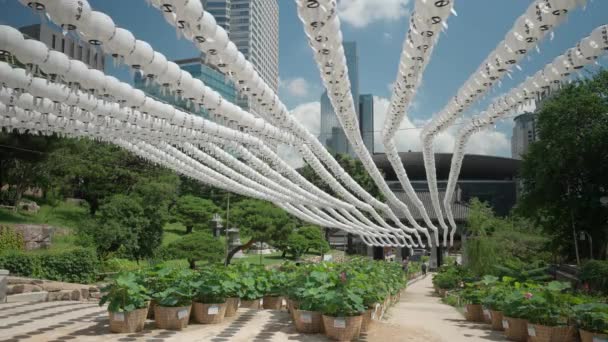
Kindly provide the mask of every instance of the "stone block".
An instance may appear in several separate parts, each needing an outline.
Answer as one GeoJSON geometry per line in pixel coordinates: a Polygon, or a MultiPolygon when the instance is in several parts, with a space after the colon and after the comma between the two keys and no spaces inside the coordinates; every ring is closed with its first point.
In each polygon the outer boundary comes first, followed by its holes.
{"type": "Polygon", "coordinates": [[[0,303],[5,303],[8,290],[8,279],[9,271],[7,270],[0,269],[0,303]]]}
{"type": "Polygon", "coordinates": [[[99,292],[92,292],[94,293],[90,293],[90,297],[89,298],[98,300],[99,299],[101,298],[101,293],[99,292]]]}
{"type": "Polygon", "coordinates": [[[99,288],[95,286],[92,286],[88,288],[88,290],[90,293],[95,292],[100,292],[99,288]]]}
{"type": "Polygon", "coordinates": [[[82,288],[81,290],[80,288],[81,300],[85,300],[89,298],[89,290],[85,288],[82,288]]]}
{"type": "Polygon", "coordinates": [[[59,286],[54,284],[44,284],[43,289],[48,292],[57,292],[62,290],[63,289],[59,286]]]}
{"type": "Polygon", "coordinates": [[[58,292],[58,295],[59,299],[57,300],[71,300],[72,291],[70,290],[62,290],[58,292]]]}
{"type": "Polygon", "coordinates": [[[78,290],[72,290],[70,294],[70,300],[79,301],[81,298],[81,292],[78,290]]]}
{"type": "Polygon", "coordinates": [[[48,293],[49,292],[43,291],[39,292],[33,292],[17,294],[7,296],[7,301],[8,303],[19,302],[42,302],[47,301],[48,293]]]}
{"type": "Polygon", "coordinates": [[[17,294],[35,292],[39,292],[43,291],[42,287],[38,286],[39,285],[25,284],[16,284],[18,285],[13,285],[11,288],[11,294],[17,294]]]}

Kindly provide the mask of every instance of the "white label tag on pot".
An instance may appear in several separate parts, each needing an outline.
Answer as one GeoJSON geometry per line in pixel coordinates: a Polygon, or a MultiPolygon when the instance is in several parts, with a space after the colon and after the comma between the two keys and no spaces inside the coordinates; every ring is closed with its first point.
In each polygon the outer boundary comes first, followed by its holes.
{"type": "Polygon", "coordinates": [[[241,305],[241,300],[239,299],[237,303],[237,307],[238,309],[241,305]]]}
{"type": "Polygon", "coordinates": [[[346,320],[343,318],[338,318],[334,319],[334,328],[340,328],[344,329],[346,326],[346,320]]]}
{"type": "Polygon", "coordinates": [[[502,325],[504,329],[508,329],[509,328],[509,324],[507,320],[505,319],[502,320],[502,325]]]}
{"type": "Polygon", "coordinates": [[[597,337],[593,337],[593,338],[592,342],[608,342],[608,339],[597,337]]]}
{"type": "Polygon", "coordinates": [[[464,306],[464,313],[468,313],[468,309],[467,306],[464,306]]]}
{"type": "Polygon", "coordinates": [[[179,319],[183,319],[189,316],[188,314],[188,310],[187,309],[183,309],[178,311],[177,312],[177,318],[179,319]]]}
{"type": "Polygon", "coordinates": [[[484,309],[483,312],[484,316],[490,318],[491,318],[491,314],[490,310],[486,309],[484,309]]]}
{"type": "Polygon", "coordinates": [[[213,305],[208,308],[208,315],[217,315],[219,312],[219,306],[215,305],[213,305]]]}
{"type": "Polygon", "coordinates": [[[536,331],[534,327],[530,326],[528,326],[527,331],[528,331],[528,335],[531,337],[536,337],[536,331]]]}
{"type": "Polygon", "coordinates": [[[304,323],[312,323],[312,317],[311,313],[302,312],[301,314],[300,312],[300,318],[303,324],[304,323]]]}
{"type": "Polygon", "coordinates": [[[123,312],[117,312],[113,314],[114,321],[118,321],[122,322],[125,321],[125,316],[123,312]]]}

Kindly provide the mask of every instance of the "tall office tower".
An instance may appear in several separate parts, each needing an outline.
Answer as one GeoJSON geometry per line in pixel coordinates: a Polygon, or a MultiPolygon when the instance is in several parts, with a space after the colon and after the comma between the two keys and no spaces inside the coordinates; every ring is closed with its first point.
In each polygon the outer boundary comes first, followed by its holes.
{"type": "MultiPolygon", "coordinates": [[[[332,154],[346,154],[355,155],[347,139],[343,129],[336,115],[326,92],[323,92],[320,102],[321,104],[320,141],[328,150],[332,154]]],[[[356,42],[344,42],[343,46],[345,53],[347,64],[349,77],[351,85],[351,92],[357,114],[359,118],[360,107],[359,102],[359,94],[358,55],[356,42]]]]}
{"type": "Polygon", "coordinates": [[[231,4],[231,0],[201,0],[205,10],[213,15],[215,19],[217,24],[223,28],[228,32],[230,32],[230,22],[231,4]]]}
{"type": "Polygon", "coordinates": [[[65,35],[60,31],[53,28],[45,24],[36,24],[19,28],[19,30],[29,38],[37,40],[46,44],[48,48],[64,53],[70,58],[79,60],[86,64],[91,68],[97,69],[103,71],[105,68],[105,56],[100,46],[93,46],[87,43],[83,40],[77,41],[65,35]]]}
{"type": "Polygon", "coordinates": [[[359,122],[360,130],[363,140],[364,144],[370,153],[370,154],[374,154],[374,100],[372,94],[363,94],[359,96],[359,122]]]}
{"type": "Polygon", "coordinates": [[[524,154],[526,153],[531,143],[535,142],[538,138],[536,130],[536,115],[533,113],[524,113],[514,118],[515,123],[511,140],[511,150],[513,159],[522,159],[524,154]]]}

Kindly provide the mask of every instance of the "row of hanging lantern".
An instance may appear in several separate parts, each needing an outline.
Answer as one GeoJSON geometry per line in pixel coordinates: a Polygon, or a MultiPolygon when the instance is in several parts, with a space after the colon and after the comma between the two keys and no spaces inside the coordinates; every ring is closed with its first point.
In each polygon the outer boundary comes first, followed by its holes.
{"type": "MultiPolygon", "coordinates": [[[[505,38],[463,85],[454,97],[449,102],[423,129],[420,136],[423,148],[423,156],[432,203],[439,222],[442,227],[446,226],[438,194],[433,142],[435,137],[449,126],[473,103],[482,96],[520,61],[530,50],[534,49],[543,38],[564,20],[568,12],[582,2],[578,0],[535,0],[527,9],[525,13],[517,19],[512,29],[506,34],[505,38]]],[[[451,220],[450,224],[452,232],[456,227],[451,220]]]]}
{"type": "Polygon", "coordinates": [[[390,210],[388,206],[374,198],[355,182],[319,142],[316,137],[306,130],[299,122],[289,115],[286,107],[261,78],[248,61],[242,62],[245,58],[233,46],[234,44],[228,40],[225,30],[216,23],[212,15],[204,10],[199,1],[190,1],[150,0],[151,5],[163,12],[167,21],[171,24],[188,39],[194,42],[207,58],[207,62],[215,65],[238,84],[241,92],[251,97],[255,103],[261,103],[260,115],[268,114],[265,118],[289,131],[309,145],[316,158],[321,159],[337,178],[366,202],[383,211],[390,210]],[[260,99],[273,97],[275,106],[270,108],[260,99]]]}
{"type": "Polygon", "coordinates": [[[304,25],[304,29],[311,47],[330,100],[337,116],[354,151],[382,193],[393,206],[403,213],[415,230],[423,232],[429,236],[427,230],[419,225],[405,204],[399,200],[389,188],[370,155],[361,137],[354,103],[352,95],[345,55],[342,44],[342,37],[339,18],[336,14],[336,8],[337,4],[335,0],[315,0],[311,1],[297,0],[298,14],[304,25]]]}
{"type": "MultiPolygon", "coordinates": [[[[396,80],[393,84],[391,100],[388,107],[382,133],[384,150],[388,160],[395,171],[396,176],[409,199],[420,213],[427,227],[433,231],[435,239],[439,244],[439,230],[432,222],[424,205],[417,195],[410,181],[402,161],[399,156],[394,137],[404,118],[406,111],[415,95],[437,40],[441,31],[447,28],[447,20],[450,14],[455,12],[453,8],[453,1],[449,0],[441,1],[417,0],[409,22],[410,28],[404,41],[396,80]]],[[[447,238],[448,227],[443,224],[443,244],[447,245],[447,238]]]]}
{"type": "MultiPolygon", "coordinates": [[[[492,102],[482,114],[473,118],[464,126],[458,132],[453,154],[449,178],[444,203],[451,202],[464,157],[466,145],[472,135],[479,131],[492,125],[498,120],[515,113],[524,105],[534,101],[558,87],[574,73],[592,63],[603,54],[608,53],[608,25],[604,25],[594,29],[589,36],[584,38],[574,47],[569,49],[563,54],[557,57],[550,63],[507,93],[492,102]]],[[[448,219],[453,220],[450,212],[448,219]]]]}

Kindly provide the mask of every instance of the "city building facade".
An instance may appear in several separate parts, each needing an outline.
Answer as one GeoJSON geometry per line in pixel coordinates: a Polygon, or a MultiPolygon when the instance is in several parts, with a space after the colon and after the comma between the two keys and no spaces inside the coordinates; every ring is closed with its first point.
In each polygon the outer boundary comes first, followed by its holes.
{"type": "Polygon", "coordinates": [[[511,142],[511,150],[512,158],[521,160],[528,149],[530,144],[538,140],[538,136],[536,126],[536,115],[533,113],[524,113],[514,118],[514,124],[511,142]]]}
{"type": "Polygon", "coordinates": [[[105,56],[100,46],[93,46],[82,40],[77,41],[68,35],[64,35],[61,31],[46,24],[36,24],[19,28],[19,30],[29,38],[38,40],[44,43],[49,48],[66,54],[69,58],[79,60],[86,64],[91,68],[104,71],[105,67],[105,56]]]}
{"type": "Polygon", "coordinates": [[[372,94],[363,94],[359,96],[359,120],[360,130],[364,144],[370,153],[373,154],[374,152],[374,99],[372,94]]]}

